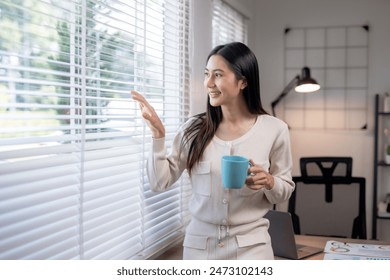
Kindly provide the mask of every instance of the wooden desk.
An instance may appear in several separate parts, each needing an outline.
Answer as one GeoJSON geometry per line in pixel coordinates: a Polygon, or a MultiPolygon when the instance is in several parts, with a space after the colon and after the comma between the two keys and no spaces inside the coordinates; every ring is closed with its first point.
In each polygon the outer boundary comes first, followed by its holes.
{"type": "MultiPolygon", "coordinates": [[[[329,240],[333,240],[343,242],[353,243],[364,244],[387,244],[386,242],[375,240],[356,239],[344,238],[340,238],[320,236],[297,235],[296,235],[295,237],[296,241],[296,243],[304,245],[316,247],[321,248],[325,248],[326,242],[329,240]]],[[[324,253],[321,253],[305,258],[305,260],[322,260],[324,257],[324,253]]]]}
{"type": "MultiPolygon", "coordinates": [[[[296,243],[304,245],[316,247],[320,248],[324,248],[328,240],[333,240],[337,241],[354,243],[375,244],[387,244],[386,242],[374,240],[352,239],[327,237],[319,236],[295,235],[296,243]]],[[[183,248],[181,242],[179,244],[171,248],[161,255],[155,259],[157,260],[181,260],[182,258],[183,248]]],[[[322,260],[324,256],[324,253],[321,253],[314,255],[304,259],[306,260],[322,260]]]]}

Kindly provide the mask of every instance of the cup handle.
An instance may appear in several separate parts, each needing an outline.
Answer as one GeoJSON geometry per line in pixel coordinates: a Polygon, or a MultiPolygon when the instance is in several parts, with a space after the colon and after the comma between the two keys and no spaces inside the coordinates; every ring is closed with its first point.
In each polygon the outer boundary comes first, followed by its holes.
{"type": "MultiPolygon", "coordinates": [[[[246,173],[250,176],[256,175],[253,173],[251,173],[250,174],[249,169],[248,167],[248,172],[246,173]]],[[[250,167],[254,166],[249,160],[249,166],[250,167]]]]}

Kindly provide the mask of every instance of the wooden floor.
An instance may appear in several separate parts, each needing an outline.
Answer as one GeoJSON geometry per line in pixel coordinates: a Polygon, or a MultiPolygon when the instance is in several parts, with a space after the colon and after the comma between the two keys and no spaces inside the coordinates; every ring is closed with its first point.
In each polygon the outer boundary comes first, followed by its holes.
{"type": "Polygon", "coordinates": [[[158,260],[182,260],[183,250],[182,242],[180,242],[180,243],[176,245],[169,249],[159,256],[154,259],[158,260]]]}

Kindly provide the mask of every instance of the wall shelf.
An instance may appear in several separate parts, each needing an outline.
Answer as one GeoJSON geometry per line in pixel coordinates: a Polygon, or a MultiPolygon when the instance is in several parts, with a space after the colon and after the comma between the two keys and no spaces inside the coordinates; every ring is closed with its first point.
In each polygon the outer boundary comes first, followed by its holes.
{"type": "Polygon", "coordinates": [[[385,153],[385,146],[390,144],[390,135],[386,140],[384,132],[386,126],[390,126],[390,112],[386,112],[382,111],[383,105],[383,100],[384,96],[376,93],[375,98],[375,111],[374,109],[375,116],[374,120],[375,124],[374,129],[374,161],[373,184],[373,194],[372,229],[372,239],[377,239],[377,235],[378,219],[383,220],[390,220],[390,212],[378,212],[378,203],[385,197],[386,193],[390,193],[390,184],[385,184],[384,176],[390,176],[390,168],[389,170],[390,165],[383,160],[385,153]]]}
{"type": "Polygon", "coordinates": [[[377,218],[382,219],[390,219],[390,213],[388,212],[378,212],[377,214],[377,218]]]}

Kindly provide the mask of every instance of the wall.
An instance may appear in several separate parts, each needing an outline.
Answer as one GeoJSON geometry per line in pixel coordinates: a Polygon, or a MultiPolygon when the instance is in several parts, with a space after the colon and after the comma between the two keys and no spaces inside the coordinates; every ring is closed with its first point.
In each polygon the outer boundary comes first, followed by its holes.
{"type": "Polygon", "coordinates": [[[193,1],[193,12],[191,20],[193,38],[191,46],[192,57],[191,62],[191,73],[192,81],[191,79],[190,115],[194,115],[205,111],[207,99],[203,84],[204,74],[204,70],[207,56],[212,47],[212,35],[211,31],[212,19],[212,7],[211,0],[199,0],[197,1],[193,1]]]}
{"type": "MultiPolygon", "coordinates": [[[[229,0],[234,5],[242,7],[243,11],[250,17],[249,28],[249,45],[257,55],[260,65],[260,76],[263,105],[270,111],[270,103],[283,90],[283,54],[283,30],[287,27],[313,27],[359,25],[368,24],[370,28],[369,47],[369,116],[368,129],[364,131],[298,130],[291,130],[291,138],[294,164],[293,175],[299,175],[299,158],[303,156],[333,155],[352,156],[354,161],[353,175],[367,177],[367,204],[368,236],[371,237],[372,195],[373,154],[373,98],[374,93],[390,92],[390,33],[387,29],[390,25],[390,1],[386,0],[251,0],[238,1],[229,0]]],[[[201,73],[193,86],[193,100],[192,112],[204,111],[205,97],[202,83],[203,77],[204,61],[211,46],[207,40],[211,39],[210,35],[211,17],[211,0],[197,0],[194,21],[194,50],[194,61],[202,63],[194,66],[194,73],[201,73]]],[[[378,238],[390,241],[390,221],[379,221],[378,238]]]]}
{"type": "MultiPolygon", "coordinates": [[[[256,15],[253,23],[256,27],[256,33],[251,35],[256,38],[254,50],[259,58],[260,64],[262,95],[263,101],[266,106],[283,90],[283,31],[285,27],[300,27],[362,25],[366,24],[370,25],[369,50],[369,126],[367,131],[342,131],[322,130],[318,131],[302,130],[291,130],[291,140],[293,149],[294,167],[293,174],[299,174],[299,158],[303,156],[329,155],[352,156],[354,161],[353,175],[367,177],[367,203],[368,233],[371,237],[373,150],[373,108],[374,94],[390,91],[389,75],[390,71],[390,33],[387,29],[390,25],[390,0],[295,0],[291,1],[275,0],[259,0],[253,2],[256,15]]],[[[378,229],[378,238],[390,240],[390,221],[378,221],[380,225],[378,229]]]]}

